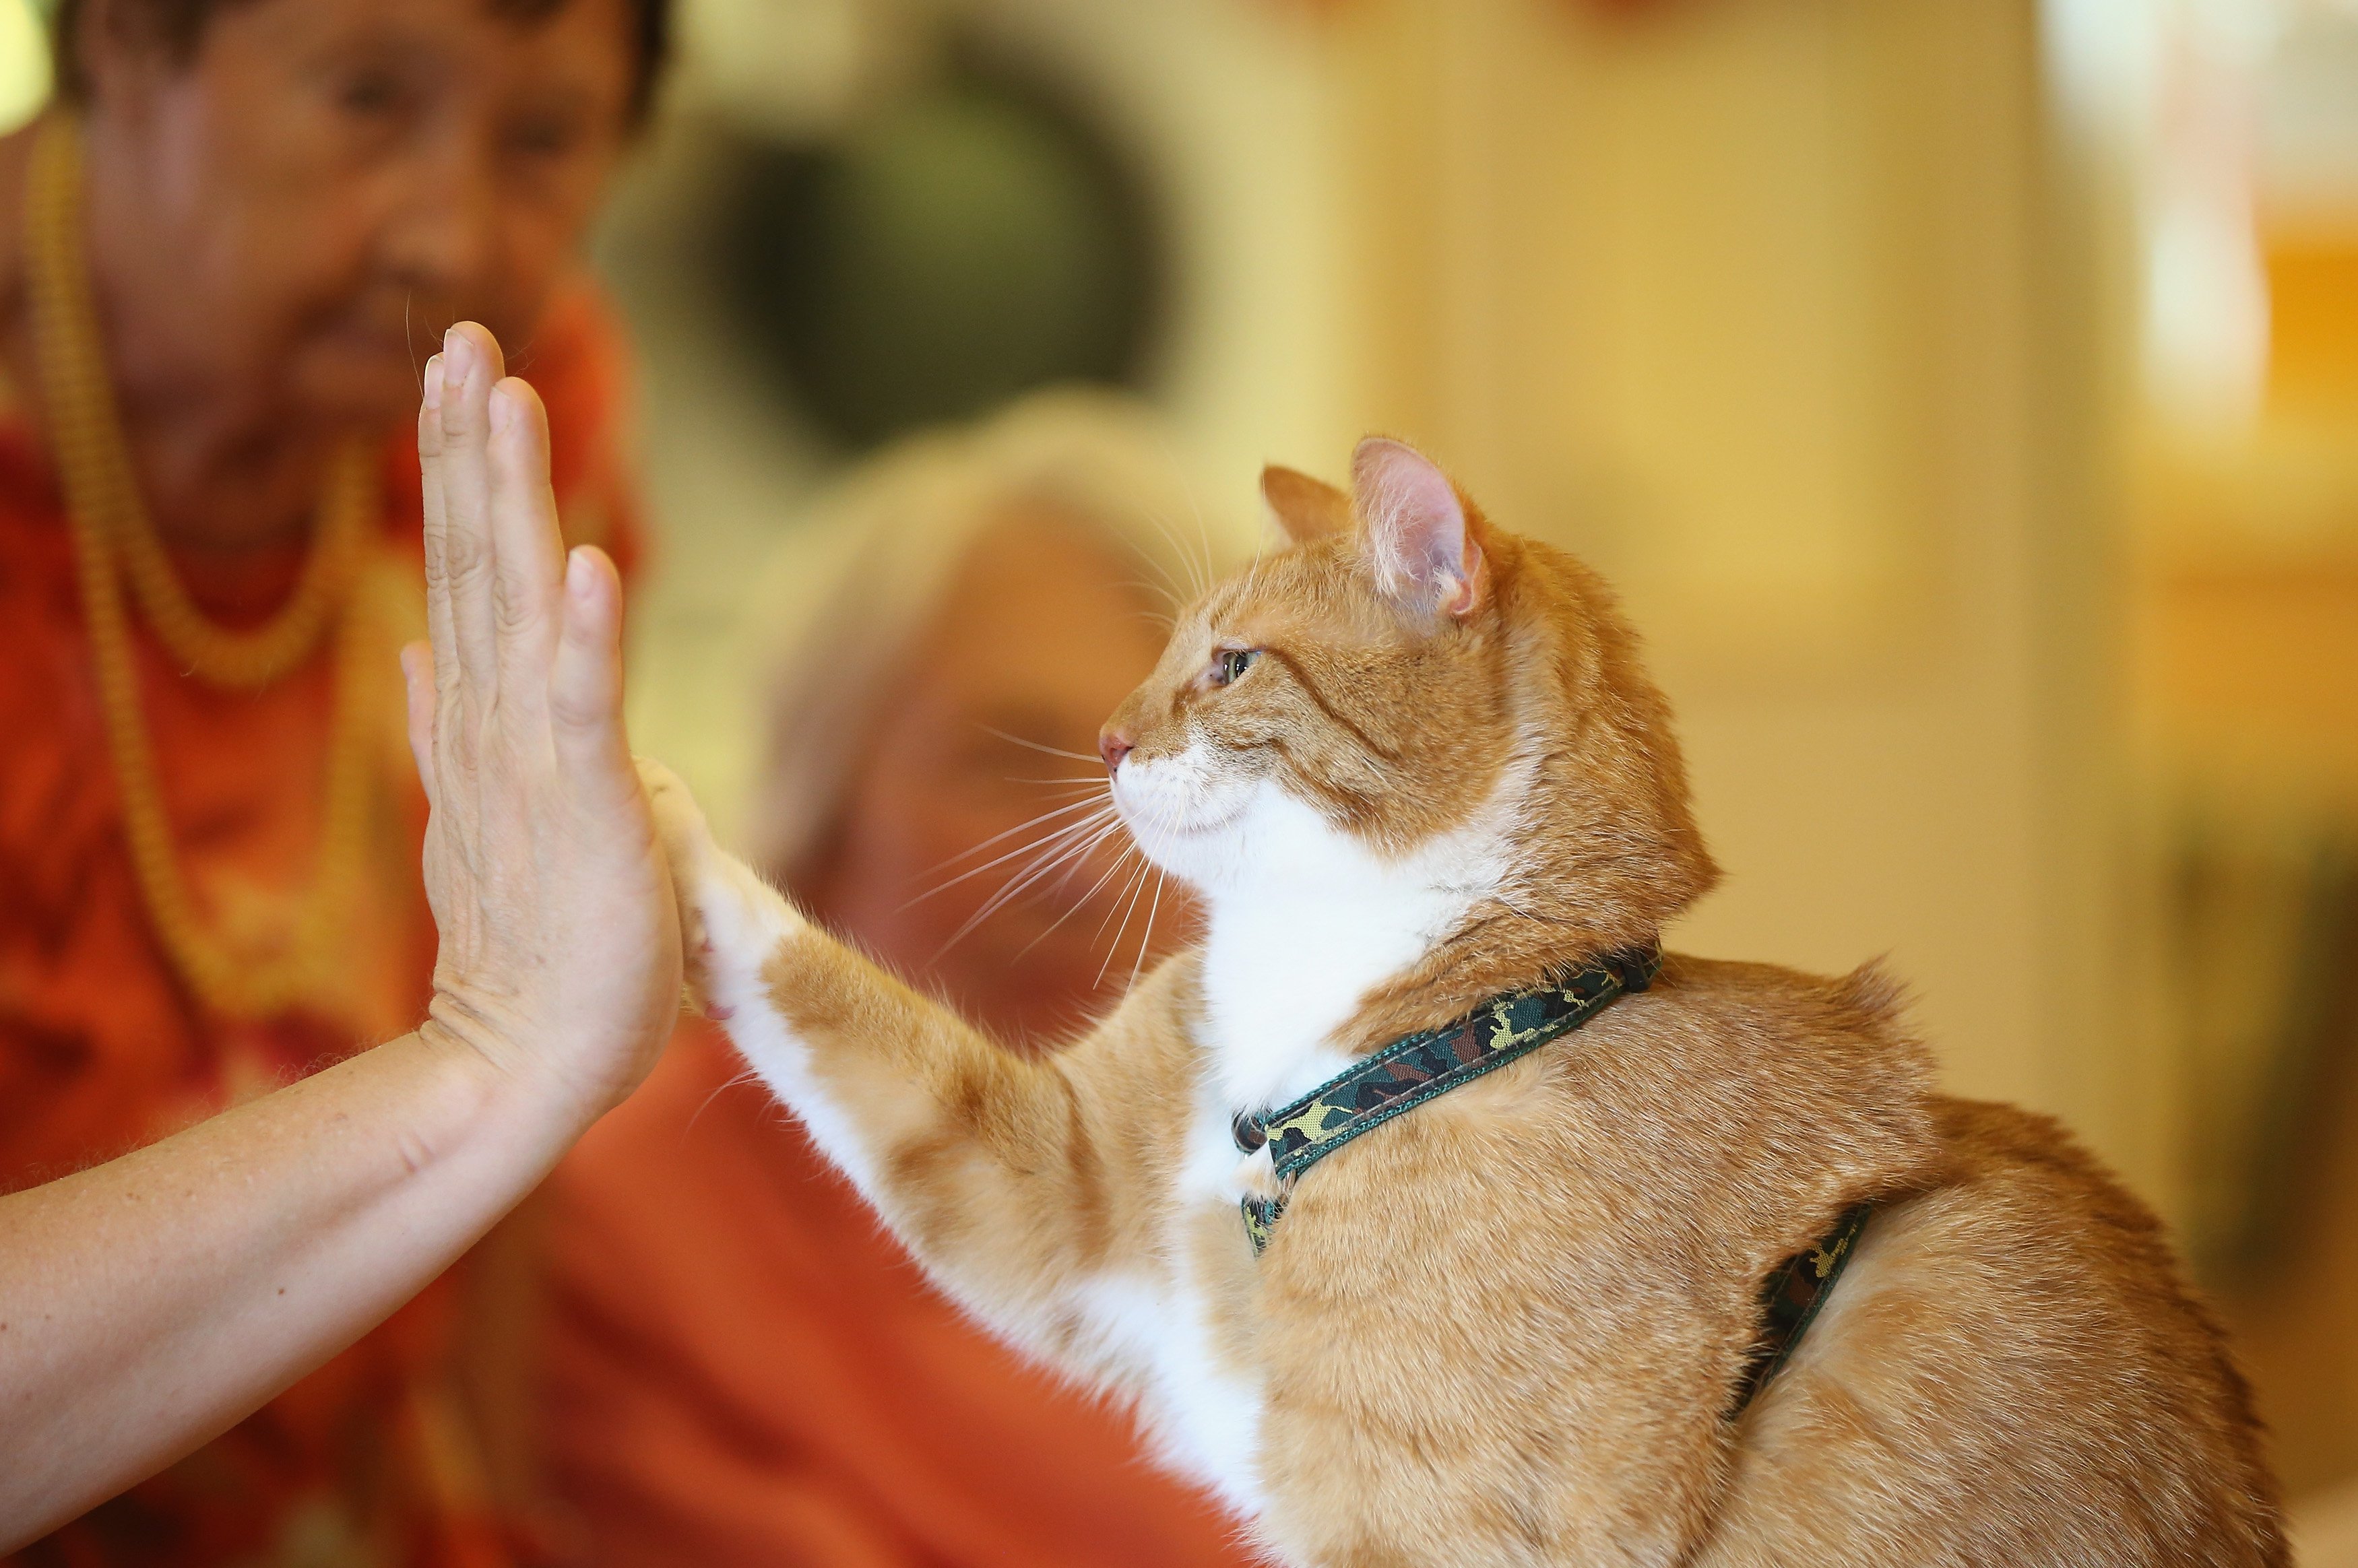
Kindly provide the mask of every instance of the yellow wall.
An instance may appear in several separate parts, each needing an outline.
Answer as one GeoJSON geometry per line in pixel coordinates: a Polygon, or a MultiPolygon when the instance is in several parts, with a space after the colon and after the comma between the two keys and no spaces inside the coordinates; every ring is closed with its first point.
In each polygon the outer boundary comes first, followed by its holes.
{"type": "Polygon", "coordinates": [[[2095,432],[2074,406],[2093,348],[2052,326],[2071,254],[2050,224],[2033,8],[2027,1],[1928,8],[1866,0],[1721,0],[1609,23],[1526,0],[1372,0],[1337,23],[1353,167],[1357,416],[1430,443],[1506,525],[1550,535],[1595,560],[1622,582],[1682,715],[1704,817],[1729,880],[1673,937],[1700,949],[1838,969],[1887,952],[1958,1089],[2059,1109],[2157,1196],[2169,1197],[2169,1074],[2124,1010],[2136,953],[2111,784],[2118,720],[2106,538],[2072,466],[2095,432]]]}
{"type": "Polygon", "coordinates": [[[0,135],[28,121],[47,97],[50,85],[49,64],[41,15],[32,0],[0,0],[0,135]]]}
{"type": "MultiPolygon", "coordinates": [[[[1428,444],[1508,526],[1544,534],[1590,557],[1623,585],[1682,717],[1704,820],[1730,878],[1674,938],[1703,950],[1838,969],[1888,952],[1956,1087],[2059,1109],[2167,1205],[2171,1076],[2136,1026],[2136,935],[2112,779],[2118,717],[2106,535],[2082,496],[2088,344],[2055,325],[2071,267],[2044,160],[2033,0],[1929,7],[1873,0],[1670,0],[1627,22],[1560,0],[1348,0],[1293,8],[1267,0],[971,0],[963,8],[1062,59],[1164,172],[1184,270],[1168,401],[1204,466],[1207,515],[1243,514],[1262,458],[1336,473],[1357,434],[1383,428],[1428,444]]],[[[698,387],[729,389],[679,339],[650,345],[651,457],[680,563],[720,563],[763,528],[761,486],[719,495],[698,387]]],[[[649,601],[634,721],[695,720],[669,751],[725,750],[693,694],[729,616],[726,569],[683,572],[649,601]]]]}

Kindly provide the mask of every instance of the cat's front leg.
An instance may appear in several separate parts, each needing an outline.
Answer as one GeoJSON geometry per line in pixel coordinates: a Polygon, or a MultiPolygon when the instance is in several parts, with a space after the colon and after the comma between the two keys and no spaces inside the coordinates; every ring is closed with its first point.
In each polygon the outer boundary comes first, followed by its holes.
{"type": "Polygon", "coordinates": [[[862,1134],[816,1069],[811,1046],[773,1003],[772,975],[785,978],[812,956],[797,949],[829,944],[787,899],[736,858],[719,849],[688,788],[665,764],[639,758],[638,765],[674,881],[689,990],[707,1015],[726,1024],[733,1043],[810,1133],[820,1149],[873,1203],[882,1182],[874,1140],[862,1134]]]}
{"type": "Polygon", "coordinates": [[[1110,1021],[1068,1049],[1044,1059],[1020,1057],[997,1046],[943,1006],[913,991],[817,927],[751,870],[716,846],[687,789],[660,763],[640,764],[674,879],[692,986],[751,1064],[938,1282],[1001,1335],[1095,1382],[1133,1388],[1139,1368],[1107,1315],[1092,1309],[1111,1281],[1158,1288],[1156,1228],[1168,1194],[1157,1141],[1176,1136],[1182,1091],[1158,1053],[1123,1048],[1142,1034],[1134,1012],[1110,1021]]]}

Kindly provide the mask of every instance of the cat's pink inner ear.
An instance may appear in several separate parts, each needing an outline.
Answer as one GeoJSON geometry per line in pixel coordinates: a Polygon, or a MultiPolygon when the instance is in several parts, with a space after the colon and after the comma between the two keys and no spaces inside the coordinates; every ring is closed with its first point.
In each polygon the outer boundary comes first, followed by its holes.
{"type": "Polygon", "coordinates": [[[1272,464],[1265,467],[1261,478],[1261,493],[1271,514],[1292,543],[1302,544],[1328,535],[1347,532],[1352,523],[1350,499],[1336,487],[1293,469],[1272,464]]]}
{"type": "Polygon", "coordinates": [[[1368,549],[1380,589],[1397,599],[1461,619],[1479,605],[1485,585],[1482,555],[1469,530],[1464,506],[1447,476],[1431,460],[1400,441],[1371,437],[1360,442],[1354,459],[1355,501],[1367,530],[1368,549]]]}

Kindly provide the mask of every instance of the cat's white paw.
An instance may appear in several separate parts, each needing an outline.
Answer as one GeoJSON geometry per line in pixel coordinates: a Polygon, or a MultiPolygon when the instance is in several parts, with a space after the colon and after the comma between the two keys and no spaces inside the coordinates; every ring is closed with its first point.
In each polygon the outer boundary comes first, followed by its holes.
{"type": "Polygon", "coordinates": [[[706,1005],[705,960],[712,951],[699,891],[707,877],[706,863],[714,849],[706,820],[684,783],[664,763],[639,756],[633,759],[649,802],[658,842],[667,862],[676,902],[688,1004],[701,1011],[706,1005]]]}
{"type": "Polygon", "coordinates": [[[725,1020],[759,992],[760,970],[777,943],[801,927],[801,919],[786,902],[743,864],[719,849],[688,788],[665,764],[642,757],[635,761],[650,802],[659,842],[669,866],[677,902],[687,981],[693,1000],[711,1017],[725,1020]]]}
{"type": "Polygon", "coordinates": [[[694,869],[706,855],[717,852],[703,816],[687,785],[665,764],[647,757],[633,757],[633,762],[646,794],[661,845],[673,867],[694,869]]]}

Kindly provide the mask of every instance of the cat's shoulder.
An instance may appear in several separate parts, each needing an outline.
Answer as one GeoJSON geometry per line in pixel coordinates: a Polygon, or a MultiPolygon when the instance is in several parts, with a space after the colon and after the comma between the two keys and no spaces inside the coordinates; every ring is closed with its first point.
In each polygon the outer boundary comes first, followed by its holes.
{"type": "Polygon", "coordinates": [[[1932,1065],[1929,1050],[1909,1026],[1907,989],[1878,959],[1840,976],[1823,976],[1772,964],[1704,957],[1666,953],[1659,977],[1641,1000],[1643,1010],[1695,1039],[1696,1045],[1762,1062],[1869,1059],[1929,1084],[1932,1065]]]}
{"type": "Polygon", "coordinates": [[[1874,1186],[1898,1172],[1922,1173],[1934,1162],[1939,1141],[1931,1112],[1936,1076],[1931,1054],[1907,1023],[1905,989],[1877,963],[1831,978],[1772,965],[1671,954],[1650,989],[1613,1009],[1624,1044],[1617,1074],[1657,1118],[1674,1103],[1723,1147],[1783,1151],[1801,1145],[1847,1152],[1875,1168],[1874,1186]]]}
{"type": "Polygon", "coordinates": [[[1774,964],[1666,952],[1652,991],[1714,1012],[1754,1020],[1761,1026],[1816,1030],[1833,1028],[1904,1034],[1908,997],[1905,987],[1878,958],[1840,976],[1821,975],[1774,964]]]}

